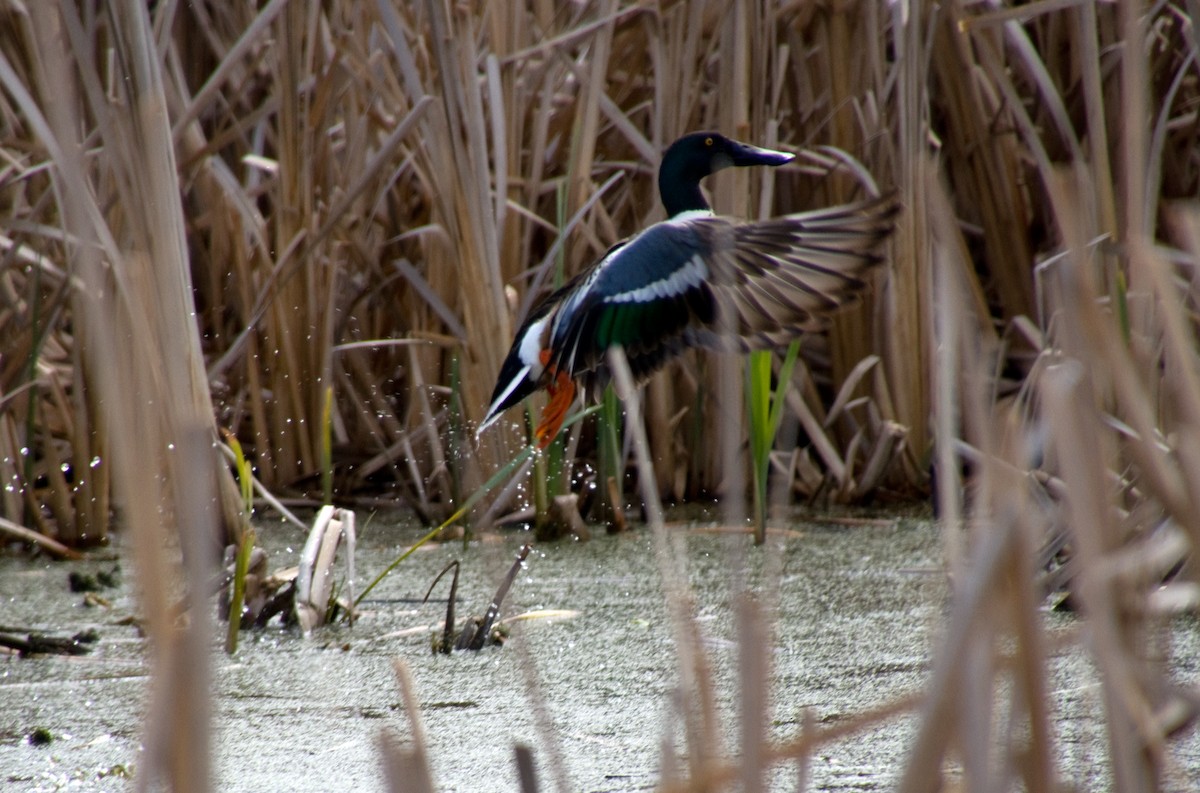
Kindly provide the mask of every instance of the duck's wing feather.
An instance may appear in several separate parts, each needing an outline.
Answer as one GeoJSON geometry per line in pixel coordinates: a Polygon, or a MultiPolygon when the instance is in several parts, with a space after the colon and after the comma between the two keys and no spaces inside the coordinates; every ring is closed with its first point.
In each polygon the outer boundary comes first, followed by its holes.
{"type": "Polygon", "coordinates": [[[892,229],[897,204],[892,196],[752,223],[713,216],[697,216],[655,224],[604,257],[560,308],[551,333],[552,365],[578,379],[593,393],[608,381],[605,353],[610,346],[623,345],[635,378],[644,379],[686,348],[696,346],[725,350],[770,347],[819,326],[825,317],[863,287],[866,272],[881,261],[880,246],[892,229]]]}
{"type": "Polygon", "coordinates": [[[774,347],[804,332],[822,328],[831,313],[862,291],[867,273],[882,262],[882,244],[893,229],[897,205],[894,194],[837,207],[724,227],[698,223],[697,233],[711,239],[705,259],[710,271],[708,282],[716,307],[713,322],[691,324],[683,331],[684,344],[724,350],[774,347]]]}
{"type": "Polygon", "coordinates": [[[587,391],[594,394],[607,382],[606,351],[613,346],[623,346],[634,376],[642,380],[684,349],[682,334],[690,325],[713,321],[715,304],[705,282],[710,272],[704,258],[703,241],[685,224],[669,221],[651,226],[602,259],[582,281],[580,287],[561,303],[551,331],[550,347],[554,354],[549,364],[582,380],[587,391]]]}

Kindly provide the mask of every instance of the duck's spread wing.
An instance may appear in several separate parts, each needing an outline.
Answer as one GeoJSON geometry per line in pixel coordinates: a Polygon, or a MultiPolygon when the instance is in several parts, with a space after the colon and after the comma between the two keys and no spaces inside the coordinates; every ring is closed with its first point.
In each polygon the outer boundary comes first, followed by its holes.
{"type": "Polygon", "coordinates": [[[892,229],[896,206],[893,196],[843,206],[748,223],[712,216],[672,220],[654,225],[607,255],[561,309],[552,333],[553,365],[579,379],[593,392],[607,380],[605,355],[610,346],[623,346],[635,376],[642,380],[691,345],[720,349],[746,349],[773,346],[820,325],[823,319],[863,287],[866,272],[881,261],[880,246],[892,229]]]}
{"type": "Polygon", "coordinates": [[[770,348],[804,332],[820,328],[831,313],[864,289],[867,272],[882,262],[882,244],[892,230],[897,206],[893,195],[822,210],[779,217],[763,221],[706,227],[698,221],[699,233],[713,240],[708,246],[709,286],[716,307],[713,322],[690,325],[683,334],[685,344],[720,349],[770,348]]]}

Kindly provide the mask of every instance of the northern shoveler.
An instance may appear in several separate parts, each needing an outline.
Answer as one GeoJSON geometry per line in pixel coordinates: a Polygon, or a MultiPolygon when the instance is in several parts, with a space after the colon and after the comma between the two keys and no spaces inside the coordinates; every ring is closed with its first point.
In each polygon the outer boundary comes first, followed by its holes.
{"type": "Polygon", "coordinates": [[[641,382],[689,347],[742,351],[778,346],[820,324],[820,320],[864,287],[863,274],[882,260],[879,248],[892,229],[896,206],[895,197],[871,198],[848,205],[751,222],[714,215],[700,189],[700,180],[728,166],[778,166],[793,161],[794,155],[739,143],[714,132],[696,132],[680,138],[665,151],[658,175],[659,193],[668,218],[613,246],[600,260],[545,299],[522,324],[501,369],[480,433],[503,412],[542,387],[551,395],[534,433],[542,449],[558,434],[579,385],[591,399],[597,399],[610,378],[606,355],[608,348],[622,345],[635,378],[641,382]]]}

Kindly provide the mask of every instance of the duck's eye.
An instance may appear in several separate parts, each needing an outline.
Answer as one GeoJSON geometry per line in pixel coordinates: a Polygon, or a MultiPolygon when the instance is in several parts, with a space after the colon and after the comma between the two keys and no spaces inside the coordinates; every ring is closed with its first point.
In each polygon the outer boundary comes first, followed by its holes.
{"type": "Polygon", "coordinates": [[[714,142],[712,137],[707,137],[705,140],[705,145],[709,147],[711,147],[712,146],[714,142]]]}

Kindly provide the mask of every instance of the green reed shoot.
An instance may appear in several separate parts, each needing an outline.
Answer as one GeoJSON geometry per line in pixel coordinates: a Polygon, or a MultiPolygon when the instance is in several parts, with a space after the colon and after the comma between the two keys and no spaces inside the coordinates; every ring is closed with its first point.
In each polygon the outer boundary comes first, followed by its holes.
{"type": "MultiPolygon", "coordinates": [[[[531,485],[535,514],[534,526],[536,532],[540,532],[549,522],[550,489],[548,484],[549,474],[547,455],[536,455],[533,463],[532,480],[531,485]]],[[[527,425],[530,429],[530,443],[534,443],[532,432],[537,417],[530,407],[526,407],[527,425]]],[[[552,448],[561,445],[557,437],[551,444],[552,448]]]]}
{"type": "MultiPolygon", "coordinates": [[[[451,516],[417,541],[379,573],[355,600],[356,608],[376,586],[397,566],[423,545],[433,539],[446,528],[460,519],[468,512],[489,492],[502,482],[526,461],[537,450],[533,443],[527,445],[473,493],[466,500],[451,516]]],[[[600,409],[597,405],[577,412],[566,419],[563,426],[564,430],[600,409]]]]}
{"type": "MultiPolygon", "coordinates": [[[[565,447],[567,434],[561,430],[559,435],[550,443],[543,454],[536,455],[533,466],[533,481],[532,486],[535,508],[535,535],[540,539],[546,539],[544,533],[550,521],[549,509],[551,501],[555,496],[562,495],[566,490],[564,473],[565,465],[565,447]]],[[[527,407],[527,414],[531,419],[536,418],[527,407]]]]}
{"type": "Polygon", "coordinates": [[[355,607],[359,606],[371,591],[396,567],[418,549],[441,533],[444,529],[458,520],[477,504],[484,495],[500,483],[523,463],[535,450],[535,446],[531,444],[524,447],[512,460],[499,470],[477,490],[447,519],[422,537],[380,572],[355,600],[355,607]]]}
{"type": "Polygon", "coordinates": [[[765,350],[750,353],[746,366],[747,382],[746,396],[749,421],[749,440],[753,481],[755,542],[760,545],[765,541],[767,515],[769,456],[783,416],[784,399],[799,352],[799,342],[792,342],[789,346],[780,369],[778,381],[773,393],[771,388],[772,352],[765,350]]]}
{"type": "Polygon", "coordinates": [[[245,580],[252,551],[256,541],[256,535],[250,520],[253,509],[253,492],[252,469],[237,438],[230,433],[225,435],[225,439],[235,456],[238,483],[243,504],[242,521],[233,579],[225,647],[227,654],[232,655],[236,652],[245,595],[245,580]]]}
{"type": "Polygon", "coordinates": [[[615,511],[620,507],[620,503],[613,503],[607,485],[610,478],[616,483],[616,499],[623,499],[623,477],[624,473],[621,442],[622,415],[620,401],[611,385],[605,389],[597,420],[597,508],[594,514],[606,521],[611,522],[615,511]]]}

